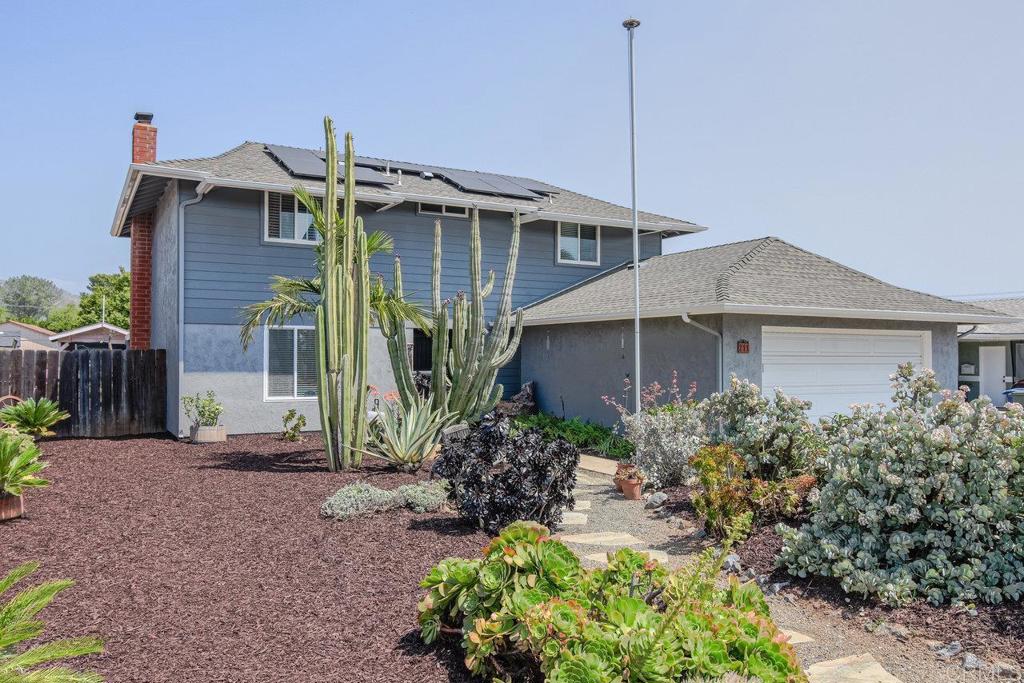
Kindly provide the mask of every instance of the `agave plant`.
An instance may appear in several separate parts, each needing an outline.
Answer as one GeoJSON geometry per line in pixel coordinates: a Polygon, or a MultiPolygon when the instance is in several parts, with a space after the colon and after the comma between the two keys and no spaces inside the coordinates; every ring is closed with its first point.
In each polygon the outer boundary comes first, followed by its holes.
{"type": "MultiPolygon", "coordinates": [[[[3,432],[0,435],[0,493],[12,496],[21,496],[24,489],[46,486],[49,482],[36,476],[47,465],[39,460],[41,453],[35,444],[25,436],[3,432]]],[[[0,649],[4,645],[0,639],[0,649]]]]}
{"type": "MultiPolygon", "coordinates": [[[[40,636],[45,628],[44,622],[33,618],[51,603],[58,594],[75,584],[70,579],[47,582],[21,591],[0,608],[0,680],[4,683],[102,683],[103,678],[95,673],[75,671],[63,666],[42,666],[79,656],[100,653],[104,650],[102,640],[92,637],[58,640],[17,651],[17,646],[40,636]]],[[[17,567],[0,580],[0,595],[4,594],[16,584],[36,571],[40,565],[36,562],[28,562],[17,567]]]]}
{"type": "Polygon", "coordinates": [[[55,402],[45,398],[38,399],[30,398],[13,405],[8,406],[0,410],[0,421],[15,428],[20,432],[34,437],[49,436],[55,435],[49,428],[57,423],[70,417],[69,413],[61,410],[55,402]]]}
{"type": "Polygon", "coordinates": [[[448,415],[441,409],[432,409],[430,399],[417,398],[406,407],[401,401],[387,402],[379,413],[370,434],[371,440],[371,447],[376,454],[392,463],[400,470],[413,472],[419,469],[423,462],[440,441],[441,431],[453,422],[454,416],[448,415]]]}

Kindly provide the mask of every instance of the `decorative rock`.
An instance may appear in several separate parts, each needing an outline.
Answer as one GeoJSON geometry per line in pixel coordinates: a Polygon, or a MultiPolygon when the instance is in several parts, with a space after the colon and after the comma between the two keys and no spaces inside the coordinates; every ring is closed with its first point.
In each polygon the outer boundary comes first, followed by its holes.
{"type": "Polygon", "coordinates": [[[590,545],[616,547],[642,544],[641,540],[627,533],[615,532],[595,532],[593,533],[587,533],[563,536],[559,539],[564,542],[590,545]]]}
{"type": "Polygon", "coordinates": [[[873,629],[867,629],[872,631],[878,635],[888,635],[896,638],[901,641],[909,640],[910,634],[909,630],[905,626],[898,624],[885,622],[881,622],[873,629]]]}
{"type": "Polygon", "coordinates": [[[496,412],[500,415],[510,417],[514,417],[520,415],[533,414],[537,412],[537,406],[534,394],[534,383],[531,381],[521,387],[520,391],[514,395],[507,401],[501,401],[496,407],[496,412]]]}
{"type": "Polygon", "coordinates": [[[979,658],[973,654],[967,653],[963,655],[962,666],[965,670],[976,670],[985,668],[985,663],[979,658]]]}
{"type": "Polygon", "coordinates": [[[1013,664],[1001,661],[997,661],[992,664],[992,670],[996,677],[1009,679],[1012,680],[1018,680],[1020,677],[1020,670],[1013,664]]]}
{"type": "Polygon", "coordinates": [[[770,584],[769,590],[770,594],[778,594],[784,588],[791,584],[789,581],[784,581],[770,584]]]}
{"type": "Polygon", "coordinates": [[[941,641],[931,640],[926,640],[925,644],[930,650],[934,652],[939,650],[943,647],[943,643],[941,641]]]}
{"type": "Polygon", "coordinates": [[[734,554],[728,554],[723,563],[723,570],[728,573],[733,574],[739,574],[742,569],[741,561],[738,555],[734,554]]]}
{"type": "Polygon", "coordinates": [[[654,509],[660,507],[668,500],[668,495],[665,493],[660,491],[652,494],[648,499],[645,505],[646,509],[654,509]]]}
{"type": "Polygon", "coordinates": [[[787,629],[781,629],[782,633],[787,636],[789,644],[794,645],[815,642],[814,638],[798,631],[787,629]]]}
{"type": "Polygon", "coordinates": [[[564,512],[561,524],[564,525],[583,525],[587,524],[588,518],[587,514],[580,512],[564,512]]]}
{"type": "Polygon", "coordinates": [[[936,651],[936,655],[944,659],[949,659],[958,656],[963,651],[963,647],[959,641],[953,641],[936,651]]]}
{"type": "Polygon", "coordinates": [[[755,579],[757,575],[755,571],[751,568],[745,568],[739,576],[740,580],[745,582],[750,581],[755,579]]]}

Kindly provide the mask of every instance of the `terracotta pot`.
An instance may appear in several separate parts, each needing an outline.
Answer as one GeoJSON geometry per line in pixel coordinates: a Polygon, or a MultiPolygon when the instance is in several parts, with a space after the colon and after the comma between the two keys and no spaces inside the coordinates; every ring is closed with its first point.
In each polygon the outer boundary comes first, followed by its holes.
{"type": "Polygon", "coordinates": [[[4,493],[0,493],[0,521],[4,521],[18,518],[22,516],[24,511],[23,496],[15,496],[4,493]]]}
{"type": "Polygon", "coordinates": [[[619,462],[616,466],[616,471],[613,480],[618,491],[622,493],[622,482],[623,480],[622,475],[631,465],[628,463],[619,462]]]}
{"type": "Polygon", "coordinates": [[[226,427],[224,425],[210,426],[203,426],[193,425],[190,430],[190,435],[192,443],[208,443],[223,442],[227,441],[226,427]]]}
{"type": "Polygon", "coordinates": [[[621,482],[622,486],[621,490],[626,500],[640,500],[642,497],[642,489],[643,481],[636,479],[628,479],[621,482]]]}

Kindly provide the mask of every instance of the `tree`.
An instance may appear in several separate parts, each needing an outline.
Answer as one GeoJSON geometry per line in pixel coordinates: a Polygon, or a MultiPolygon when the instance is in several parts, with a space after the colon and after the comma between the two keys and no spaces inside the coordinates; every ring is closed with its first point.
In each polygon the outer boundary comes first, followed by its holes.
{"type": "Polygon", "coordinates": [[[0,308],[5,309],[15,320],[30,321],[37,321],[46,318],[50,311],[61,302],[65,295],[62,289],[50,280],[29,275],[23,275],[9,278],[0,283],[0,308]]]}
{"type": "Polygon", "coordinates": [[[130,319],[130,291],[131,283],[130,272],[121,267],[117,273],[100,273],[90,276],[86,292],[82,294],[79,306],[79,325],[93,324],[104,320],[104,301],[105,303],[105,322],[128,330],[130,319]]]}
{"type": "Polygon", "coordinates": [[[46,318],[42,321],[41,326],[53,332],[64,332],[75,328],[81,326],[79,306],[76,304],[68,304],[52,309],[46,318]]]}

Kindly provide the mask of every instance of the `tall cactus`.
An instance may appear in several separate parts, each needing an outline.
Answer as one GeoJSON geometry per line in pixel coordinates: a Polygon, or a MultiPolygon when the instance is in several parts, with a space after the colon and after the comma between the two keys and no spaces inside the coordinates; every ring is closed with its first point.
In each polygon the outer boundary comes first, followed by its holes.
{"type": "Polygon", "coordinates": [[[337,144],[332,120],[325,116],[324,125],[326,144],[326,184],[324,200],[324,265],[321,297],[316,309],[318,376],[318,398],[322,429],[329,468],[334,471],[360,465],[365,444],[368,360],[370,271],[367,249],[367,239],[361,218],[355,215],[355,182],[353,141],[350,132],[345,135],[345,164],[343,210],[340,217],[337,211],[337,144]]]}
{"type": "MultiPolygon", "coordinates": [[[[512,313],[512,298],[520,235],[519,213],[513,214],[513,232],[499,303],[494,322],[487,328],[484,303],[493,290],[495,278],[492,270],[484,283],[481,278],[481,251],[479,210],[473,209],[471,225],[470,273],[471,285],[470,298],[460,291],[453,302],[441,299],[441,221],[435,221],[432,279],[432,347],[433,355],[431,379],[432,408],[441,408],[465,421],[475,421],[494,407],[502,396],[503,386],[495,384],[498,370],[510,361],[519,345],[522,329],[522,310],[512,313]],[[449,344],[449,305],[452,305],[451,340],[449,344]]],[[[412,403],[416,391],[406,349],[406,335],[402,321],[390,320],[380,326],[386,338],[393,371],[402,401],[407,405],[412,403]]],[[[395,293],[400,296],[402,292],[401,262],[396,256],[394,278],[395,293]]]]}

